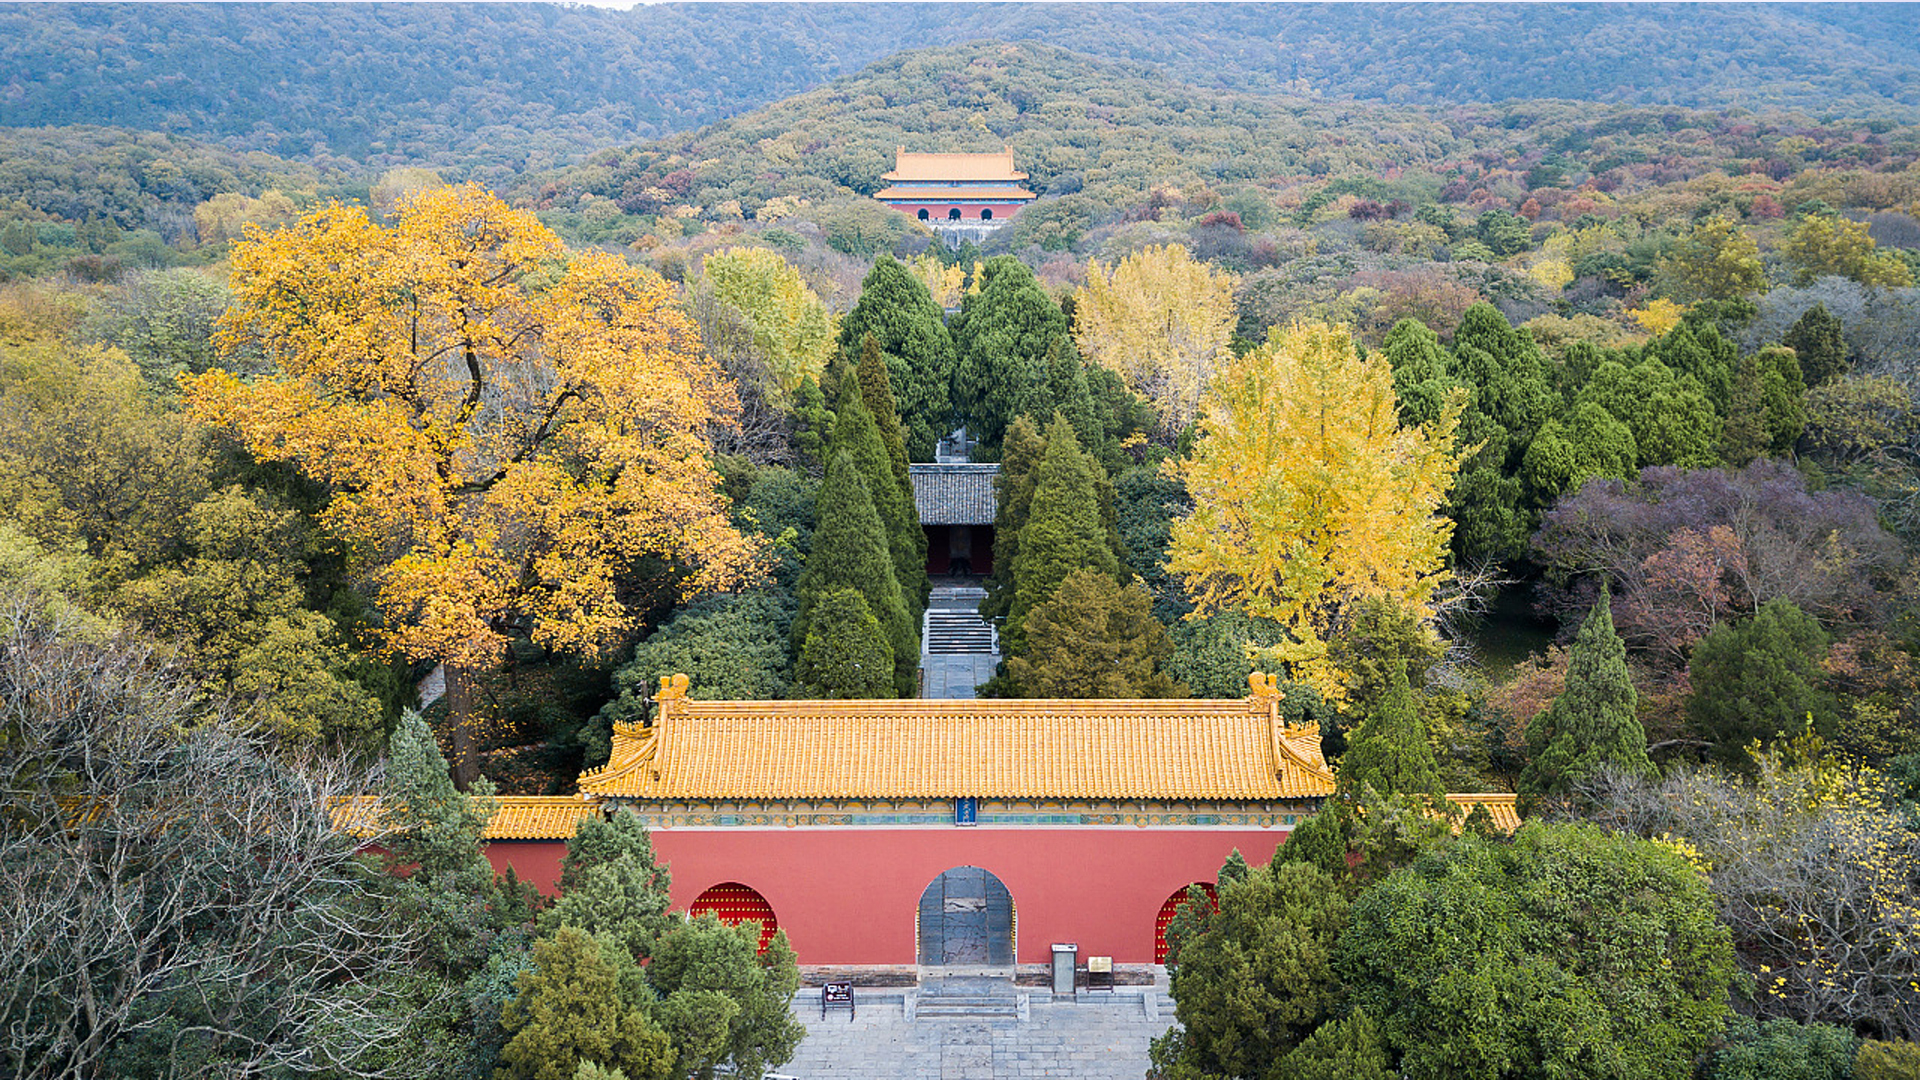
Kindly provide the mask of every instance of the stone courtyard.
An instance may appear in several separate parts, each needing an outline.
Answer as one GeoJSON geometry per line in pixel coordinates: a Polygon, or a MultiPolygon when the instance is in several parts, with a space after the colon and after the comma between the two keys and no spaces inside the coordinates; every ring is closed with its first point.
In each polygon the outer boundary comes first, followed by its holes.
{"type": "Polygon", "coordinates": [[[1149,1043],[1172,1025],[1172,1003],[1164,994],[1126,986],[1118,992],[1055,1001],[1046,991],[1033,991],[1023,1011],[1027,1019],[908,1016],[908,995],[900,991],[860,991],[856,1019],[836,1010],[822,1019],[818,990],[801,990],[793,1011],[809,1032],[792,1060],[771,1075],[808,1080],[1024,1080],[1031,1078],[1084,1078],[1088,1080],[1138,1080],[1147,1074],[1149,1043]]]}

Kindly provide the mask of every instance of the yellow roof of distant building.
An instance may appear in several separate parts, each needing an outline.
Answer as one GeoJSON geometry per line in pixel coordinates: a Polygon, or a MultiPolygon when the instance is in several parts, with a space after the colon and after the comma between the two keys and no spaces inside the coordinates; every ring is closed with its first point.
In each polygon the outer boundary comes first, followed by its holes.
{"type": "Polygon", "coordinates": [[[896,164],[893,170],[882,175],[882,179],[897,182],[974,180],[1013,182],[1028,179],[1028,174],[1014,169],[1012,148],[1008,146],[998,153],[916,153],[899,146],[896,152],[896,164]]]}
{"type": "Polygon", "coordinates": [[[1484,806],[1494,827],[1504,833],[1511,834],[1519,828],[1521,822],[1517,807],[1517,796],[1512,793],[1450,793],[1446,797],[1459,808],[1461,814],[1458,824],[1464,824],[1464,819],[1472,813],[1476,806],[1484,806]]]}
{"type": "Polygon", "coordinates": [[[643,799],[980,798],[1079,798],[1197,800],[1285,800],[1324,797],[1336,786],[1320,754],[1317,725],[1288,725],[1279,716],[1277,691],[1269,677],[1255,675],[1253,694],[1244,699],[1097,700],[1051,699],[700,701],[688,699],[685,675],[661,680],[659,719],[651,726],[618,725],[608,766],[580,776],[583,795],[643,799]]]}
{"type": "MultiPolygon", "coordinates": [[[[600,814],[598,805],[579,796],[495,796],[499,808],[483,829],[483,840],[564,840],[572,838],[580,820],[600,814]]],[[[331,811],[334,827],[358,836],[371,837],[382,831],[378,797],[367,796],[335,803],[331,811]]]]}

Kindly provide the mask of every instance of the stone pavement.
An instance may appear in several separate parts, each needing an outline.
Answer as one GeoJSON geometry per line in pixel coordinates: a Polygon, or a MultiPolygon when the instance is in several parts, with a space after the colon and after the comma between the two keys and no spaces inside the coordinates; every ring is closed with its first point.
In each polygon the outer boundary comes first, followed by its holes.
{"type": "Polygon", "coordinates": [[[976,686],[992,678],[1000,658],[999,653],[983,642],[978,650],[955,651],[935,648],[932,630],[935,614],[959,615],[963,612],[985,637],[986,642],[992,642],[991,632],[975,613],[984,594],[978,578],[941,579],[933,586],[923,627],[923,651],[921,657],[923,672],[922,697],[930,699],[974,698],[976,686]]]}
{"type": "Polygon", "coordinates": [[[1027,1022],[953,1019],[907,1021],[898,993],[889,1000],[863,1001],[854,1020],[838,1010],[821,1019],[817,992],[801,991],[793,1012],[809,1031],[794,1059],[774,1072],[804,1080],[1037,1080],[1041,1078],[1077,1078],[1081,1080],[1141,1080],[1149,1066],[1149,1041],[1170,1029],[1173,1004],[1162,995],[1156,999],[1158,1019],[1149,1019],[1142,994],[1126,992],[1092,1002],[1050,1001],[1044,991],[1033,995],[1027,1022]]]}
{"type": "Polygon", "coordinates": [[[923,697],[931,699],[975,698],[975,688],[992,677],[999,660],[998,654],[933,654],[921,656],[925,677],[923,697]]]}

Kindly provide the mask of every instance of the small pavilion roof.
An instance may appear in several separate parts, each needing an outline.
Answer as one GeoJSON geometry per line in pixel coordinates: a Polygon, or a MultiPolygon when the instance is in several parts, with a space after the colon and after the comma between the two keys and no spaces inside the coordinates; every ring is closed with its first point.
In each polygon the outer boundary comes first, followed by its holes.
{"type": "Polygon", "coordinates": [[[1000,467],[994,463],[918,463],[909,465],[909,473],[919,519],[923,525],[992,525],[996,519],[997,503],[994,486],[1000,467]]]}
{"type": "Polygon", "coordinates": [[[909,152],[903,146],[896,149],[896,164],[893,170],[882,175],[882,179],[893,182],[936,181],[999,181],[1014,187],[1029,174],[1014,169],[1014,156],[1010,145],[998,153],[925,153],[909,152]]]}
{"type": "Polygon", "coordinates": [[[1321,758],[1317,725],[1287,725],[1278,714],[1278,692],[1269,677],[1254,675],[1252,695],[1245,699],[1091,700],[1053,699],[698,701],[688,698],[685,675],[661,680],[659,718],[652,726],[616,725],[610,764],[580,777],[582,795],[634,799],[1045,798],[1254,801],[1318,798],[1334,791],[1334,778],[1321,758]]]}

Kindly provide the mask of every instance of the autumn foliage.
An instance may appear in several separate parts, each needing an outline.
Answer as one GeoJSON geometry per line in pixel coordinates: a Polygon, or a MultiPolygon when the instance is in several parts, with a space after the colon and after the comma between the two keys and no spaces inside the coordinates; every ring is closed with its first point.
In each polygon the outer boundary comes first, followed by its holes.
{"type": "Polygon", "coordinates": [[[1196,506],[1193,513],[1174,524],[1167,569],[1185,577],[1188,593],[1201,614],[1234,608],[1285,624],[1300,647],[1293,659],[1308,666],[1300,673],[1339,696],[1331,671],[1313,675],[1312,665],[1341,615],[1353,602],[1373,597],[1391,598],[1424,612],[1441,577],[1452,523],[1439,513],[1461,460],[1452,439],[1464,403],[1456,392],[1430,425],[1404,428],[1399,422],[1391,368],[1382,355],[1361,359],[1345,327],[1298,323],[1276,333],[1266,345],[1225,363],[1209,388],[1194,454],[1178,467],[1196,506]]]}
{"type": "Polygon", "coordinates": [[[332,492],[321,518],[347,545],[386,617],[387,644],[408,656],[482,670],[500,657],[511,625],[524,619],[536,643],[583,653],[613,644],[633,628],[636,615],[621,589],[642,558],[685,568],[684,592],[734,585],[752,570],[756,549],[729,521],[707,458],[709,426],[723,421],[733,392],[700,353],[697,336],[663,280],[604,253],[570,253],[532,217],[473,185],[429,190],[401,204],[393,227],[381,227],[361,208],[331,204],[286,229],[251,233],[233,251],[234,305],[221,321],[217,341],[224,355],[258,348],[276,373],[250,383],[219,369],[185,382],[189,408],[197,418],[234,434],[258,459],[288,462],[332,492]]]}

